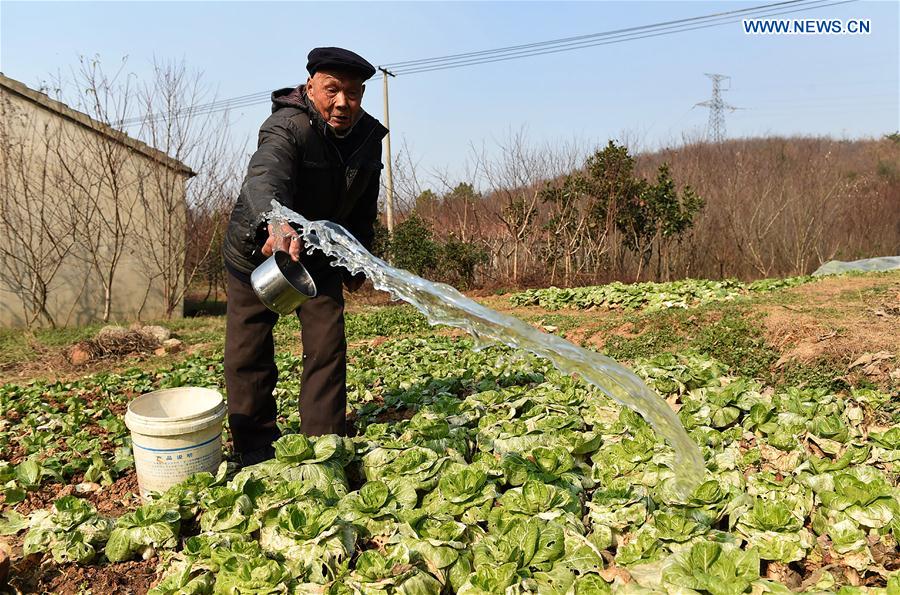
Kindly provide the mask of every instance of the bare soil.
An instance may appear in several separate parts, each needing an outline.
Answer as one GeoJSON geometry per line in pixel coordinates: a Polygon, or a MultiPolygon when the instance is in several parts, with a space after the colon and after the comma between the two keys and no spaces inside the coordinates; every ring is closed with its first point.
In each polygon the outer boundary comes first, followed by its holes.
{"type": "Polygon", "coordinates": [[[862,375],[874,380],[900,379],[900,282],[881,276],[829,278],[785,292],[797,298],[786,303],[776,303],[759,306],[764,315],[764,328],[767,341],[781,353],[776,368],[795,362],[807,364],[815,362],[829,362],[853,375],[862,375]]]}
{"type": "Polygon", "coordinates": [[[640,336],[640,332],[636,330],[633,323],[626,322],[604,332],[602,332],[595,328],[586,330],[582,339],[582,345],[596,349],[599,351],[603,351],[607,341],[610,337],[615,336],[627,338],[632,338],[640,336]]]}
{"type": "Polygon", "coordinates": [[[22,593],[54,593],[60,595],[78,595],[84,593],[145,595],[158,579],[156,568],[158,562],[155,558],[145,561],[135,561],[112,564],[99,564],[83,566],[72,564],[56,565],[51,558],[44,558],[39,554],[14,561],[10,581],[10,586],[22,593]]]}
{"type": "Polygon", "coordinates": [[[136,472],[132,469],[116,480],[112,485],[104,487],[97,491],[89,494],[87,498],[96,508],[99,514],[110,517],[117,517],[133,510],[140,505],[140,498],[136,472]]]}

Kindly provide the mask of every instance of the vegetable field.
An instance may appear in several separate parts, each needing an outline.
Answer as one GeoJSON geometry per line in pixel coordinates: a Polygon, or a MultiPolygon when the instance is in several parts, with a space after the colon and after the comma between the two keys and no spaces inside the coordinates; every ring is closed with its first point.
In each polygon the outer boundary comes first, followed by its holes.
{"type": "MultiPolygon", "coordinates": [[[[60,381],[13,382],[0,386],[0,485],[4,488],[0,532],[14,554],[9,589],[23,592],[254,593],[572,593],[698,593],[716,595],[748,593],[900,593],[900,404],[900,374],[862,375],[857,359],[799,362],[788,375],[774,363],[783,353],[763,331],[753,338],[720,323],[738,315],[755,325],[753,313],[779,307],[827,318],[812,296],[842,281],[787,280],[753,288],[698,283],[677,288],[682,296],[734,290],[730,297],[689,302],[699,313],[676,319],[697,329],[666,344],[645,334],[646,351],[627,358],[635,371],[668,402],[705,455],[706,473],[692,494],[681,498],[673,489],[672,452],[639,416],[618,406],[578,379],[562,375],[541,360],[497,346],[475,351],[471,340],[428,326],[409,309],[390,306],[350,317],[351,359],[348,380],[353,438],[300,436],[296,403],[302,360],[295,351],[280,349],[278,397],[283,431],[274,460],[240,470],[226,464],[215,474],[198,474],[146,504],[137,500],[129,438],[122,419],[128,400],[152,389],[188,385],[223,389],[221,354],[215,347],[160,367],[147,360],[135,367],[60,381]]],[[[607,320],[584,308],[610,300],[587,287],[583,297],[516,297],[519,315],[576,339],[582,327],[606,328],[610,346],[624,323],[645,329],[675,326],[654,300],[637,299],[607,320]],[[577,304],[565,318],[528,317],[527,304],[566,311],[568,302],[577,304]]],[[[823,298],[832,310],[879,309],[878,328],[900,327],[900,275],[872,275],[864,285],[823,298]]],[[[899,363],[900,349],[869,361],[899,363]]],[[[296,321],[285,320],[281,337],[296,333],[296,321]]]]}
{"type": "Polygon", "coordinates": [[[681,281],[661,283],[650,282],[631,284],[616,282],[605,285],[562,289],[554,287],[528,290],[512,295],[509,300],[516,305],[536,305],[553,310],[564,308],[586,309],[596,307],[655,310],[670,308],[688,308],[715,302],[734,300],[744,295],[797,286],[814,281],[815,277],[806,276],[781,279],[766,279],[748,283],[731,280],[717,281],[689,279],[681,281]]]}

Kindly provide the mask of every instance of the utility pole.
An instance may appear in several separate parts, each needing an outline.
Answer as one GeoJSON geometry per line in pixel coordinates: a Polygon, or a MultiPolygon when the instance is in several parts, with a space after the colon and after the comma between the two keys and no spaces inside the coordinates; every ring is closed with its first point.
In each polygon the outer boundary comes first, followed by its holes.
{"type": "MultiPolygon", "coordinates": [[[[389,233],[393,233],[393,205],[394,207],[393,194],[392,163],[390,136],[390,131],[385,137],[386,169],[386,185],[387,189],[386,202],[386,212],[387,226],[389,233]]],[[[383,67],[378,68],[383,74],[384,125],[390,130],[389,115],[388,82],[389,77],[396,76],[383,67]]]]}
{"type": "Polygon", "coordinates": [[[738,108],[725,103],[721,94],[722,90],[720,84],[722,80],[731,80],[728,75],[706,73],[705,76],[709,77],[713,82],[712,99],[695,104],[695,106],[709,107],[708,134],[714,142],[718,143],[723,141],[726,135],[726,129],[724,113],[725,110],[734,111],[738,108]]]}

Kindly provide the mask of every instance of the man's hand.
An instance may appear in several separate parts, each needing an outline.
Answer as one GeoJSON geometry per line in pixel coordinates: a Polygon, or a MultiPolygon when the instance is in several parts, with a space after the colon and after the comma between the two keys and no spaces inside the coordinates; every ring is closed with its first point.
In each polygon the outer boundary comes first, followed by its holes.
{"type": "Polygon", "coordinates": [[[272,255],[276,251],[280,250],[288,253],[294,262],[299,261],[300,255],[303,248],[303,244],[302,240],[297,233],[290,225],[285,223],[279,230],[274,229],[272,225],[268,225],[268,237],[262,248],[262,254],[267,257],[272,255]]]}
{"type": "Polygon", "coordinates": [[[344,280],[344,284],[348,291],[352,293],[356,291],[364,284],[365,280],[365,275],[360,274],[353,276],[346,276],[344,280]]]}

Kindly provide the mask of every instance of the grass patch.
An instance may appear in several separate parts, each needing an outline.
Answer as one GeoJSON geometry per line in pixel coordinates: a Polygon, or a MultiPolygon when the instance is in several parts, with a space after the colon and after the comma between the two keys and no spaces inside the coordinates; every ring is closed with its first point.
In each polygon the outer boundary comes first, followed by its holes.
{"type": "Polygon", "coordinates": [[[199,317],[176,319],[158,323],[171,330],[175,336],[190,345],[205,343],[210,343],[218,349],[224,349],[225,318],[220,316],[197,316],[199,317]]]}
{"type": "Polygon", "coordinates": [[[606,339],[604,351],[609,356],[619,360],[633,360],[640,357],[651,357],[658,354],[683,350],[685,343],[685,338],[683,334],[683,327],[687,322],[687,314],[683,311],[670,311],[666,310],[642,315],[629,315],[622,319],[623,325],[629,325],[633,328],[628,335],[613,334],[606,339]]]}
{"type": "Polygon", "coordinates": [[[728,308],[723,311],[720,319],[710,324],[701,326],[693,339],[688,345],[689,349],[712,357],[728,365],[733,374],[765,380],[770,379],[772,366],[780,356],[777,351],[765,341],[759,315],[737,308],[728,308]]]}
{"type": "MultiPolygon", "coordinates": [[[[820,362],[811,364],[792,363],[785,366],[774,379],[776,387],[823,388],[835,393],[848,390],[852,387],[845,376],[845,371],[833,365],[826,363],[820,362]]],[[[855,388],[877,388],[877,386],[863,379],[854,382],[855,388]]]]}
{"type": "MultiPolygon", "coordinates": [[[[361,311],[345,313],[345,333],[348,341],[379,337],[395,337],[401,335],[413,335],[431,332],[432,327],[423,316],[410,306],[395,306],[377,307],[361,311]]],[[[298,316],[281,316],[274,330],[276,342],[298,340],[301,327],[298,316]]]]}
{"type": "MultiPolygon", "coordinates": [[[[34,329],[0,329],[0,367],[36,361],[46,356],[48,351],[58,352],[81,341],[92,340],[104,326],[115,325],[127,326],[128,323],[112,322],[114,323],[97,323],[81,327],[34,329]]],[[[210,343],[220,349],[224,346],[224,318],[214,316],[143,322],[142,324],[162,326],[171,330],[175,336],[187,344],[210,343]]]]}
{"type": "Polygon", "coordinates": [[[404,305],[381,307],[373,310],[346,314],[345,319],[345,331],[348,340],[355,340],[383,336],[389,337],[399,335],[417,334],[430,331],[432,327],[427,321],[425,317],[412,307],[404,305]]]}
{"type": "Polygon", "coordinates": [[[692,310],[665,311],[636,316],[625,317],[624,322],[630,324],[632,329],[628,336],[612,335],[605,340],[605,352],[613,358],[632,361],[639,357],[651,357],[663,353],[692,352],[710,356],[729,366],[731,373],[756,378],[767,381],[771,378],[771,367],[779,357],[777,350],[765,341],[760,318],[744,306],[732,305],[714,305],[692,310]]]}
{"type": "Polygon", "coordinates": [[[90,326],[52,329],[0,329],[0,366],[5,365],[32,361],[40,357],[49,349],[58,349],[92,337],[102,328],[103,324],[95,324],[90,326]]]}
{"type": "Polygon", "coordinates": [[[543,326],[548,326],[557,327],[557,331],[553,331],[557,334],[574,329],[586,321],[583,316],[554,313],[528,317],[526,320],[531,323],[543,326]]]}

